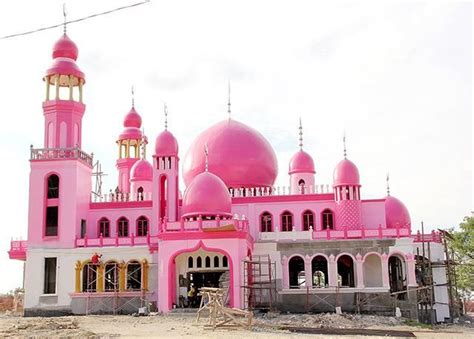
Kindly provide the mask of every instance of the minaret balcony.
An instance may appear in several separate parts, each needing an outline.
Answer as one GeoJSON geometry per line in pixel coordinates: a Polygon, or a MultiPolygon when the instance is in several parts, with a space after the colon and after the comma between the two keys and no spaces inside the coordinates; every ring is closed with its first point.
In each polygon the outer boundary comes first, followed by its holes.
{"type": "Polygon", "coordinates": [[[10,259],[26,261],[27,241],[25,240],[11,240],[11,244],[10,249],[8,252],[9,256],[10,259]]]}
{"type": "Polygon", "coordinates": [[[40,161],[63,160],[78,160],[91,167],[93,167],[93,154],[89,155],[78,147],[70,148],[34,148],[31,145],[30,150],[30,161],[40,161]]]}

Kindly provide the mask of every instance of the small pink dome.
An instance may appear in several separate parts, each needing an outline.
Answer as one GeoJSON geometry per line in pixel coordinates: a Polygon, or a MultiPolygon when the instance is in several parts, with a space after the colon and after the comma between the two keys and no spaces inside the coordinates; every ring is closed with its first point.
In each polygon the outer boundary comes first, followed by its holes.
{"type": "Polygon", "coordinates": [[[155,156],[178,156],[178,143],[176,139],[172,133],[167,130],[165,130],[159,134],[156,139],[155,144],[155,156]]]}
{"type": "Polygon", "coordinates": [[[333,178],[334,186],[347,185],[351,185],[360,186],[359,171],[354,163],[347,159],[344,159],[338,163],[333,173],[333,178]]]}
{"type": "Polygon", "coordinates": [[[406,225],[411,224],[411,221],[409,213],[405,205],[398,199],[392,196],[387,196],[385,200],[385,206],[386,222],[387,228],[396,228],[398,224],[398,226],[402,228],[408,226],[406,225]]]}
{"type": "Polygon", "coordinates": [[[205,156],[204,149],[206,143],[209,151],[209,169],[223,180],[227,186],[236,188],[245,187],[268,187],[274,184],[278,171],[278,166],[276,156],[272,147],[262,134],[247,125],[234,120],[224,120],[212,126],[204,131],[194,140],[185,157],[183,168],[183,176],[185,183],[189,185],[193,178],[204,171],[205,165],[205,156]]]}
{"type": "Polygon", "coordinates": [[[316,173],[313,159],[310,155],[302,150],[299,150],[291,159],[289,165],[289,173],[290,175],[294,173],[316,173]]]}
{"type": "Polygon", "coordinates": [[[200,215],[205,216],[214,216],[218,215],[223,216],[231,216],[231,197],[225,183],[215,174],[208,172],[202,172],[193,178],[186,190],[183,197],[183,217],[196,216],[200,215]]]}
{"type": "Polygon", "coordinates": [[[128,114],[125,116],[124,121],[123,123],[124,127],[131,127],[140,128],[142,123],[142,121],[141,117],[136,111],[134,107],[132,107],[128,114]]]}
{"type": "Polygon", "coordinates": [[[54,44],[54,45],[52,54],[53,58],[63,57],[65,58],[69,58],[75,60],[77,60],[78,54],[78,49],[75,43],[65,34],[54,44]]]}
{"type": "Polygon", "coordinates": [[[119,136],[118,140],[135,139],[141,139],[142,137],[142,132],[139,128],[133,127],[126,127],[123,131],[119,136]]]}
{"type": "Polygon", "coordinates": [[[151,164],[145,159],[140,159],[133,165],[131,169],[130,180],[133,181],[152,181],[153,177],[153,169],[151,164]]]}

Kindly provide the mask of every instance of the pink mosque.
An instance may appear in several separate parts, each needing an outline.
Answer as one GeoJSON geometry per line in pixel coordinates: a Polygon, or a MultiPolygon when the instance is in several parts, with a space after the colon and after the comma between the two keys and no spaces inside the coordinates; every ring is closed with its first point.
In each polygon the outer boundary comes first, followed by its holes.
{"type": "MultiPolygon", "coordinates": [[[[65,33],[53,46],[51,67],[45,72],[44,127],[44,147],[31,148],[29,190],[28,239],[11,243],[10,258],[25,261],[25,315],[40,315],[133,312],[144,305],[165,313],[178,308],[196,306],[188,300],[191,287],[228,285],[227,303],[232,307],[245,308],[252,302],[271,303],[275,309],[298,312],[304,309],[310,298],[313,311],[354,311],[356,295],[374,298],[382,310],[392,292],[409,291],[397,301],[399,308],[409,316],[416,317],[416,305],[409,290],[418,286],[415,257],[420,244],[420,233],[413,233],[408,209],[400,200],[389,194],[378,199],[364,199],[357,166],[344,155],[334,168],[332,185],[323,185],[317,181],[315,164],[308,150],[303,150],[300,125],[300,146],[288,163],[289,187],[274,187],[279,165],[271,144],[255,129],[231,118],[215,123],[197,136],[180,164],[178,140],[167,127],[157,133],[149,162],[146,150],[148,140],[142,132],[142,119],[133,104],[123,121],[123,131],[118,133],[116,166],[118,173],[117,189],[105,194],[91,193],[94,164],[93,157],[82,149],[82,121],[86,108],[83,99],[85,76],[77,64],[78,47],[65,33]],[[182,194],[179,185],[180,169],[186,188],[182,194]]],[[[435,290],[438,322],[448,316],[446,287],[435,290]]],[[[432,242],[432,256],[443,256],[438,234],[434,232],[422,236],[432,242]]],[[[437,274],[440,284],[445,276],[440,270],[437,274]]]]}

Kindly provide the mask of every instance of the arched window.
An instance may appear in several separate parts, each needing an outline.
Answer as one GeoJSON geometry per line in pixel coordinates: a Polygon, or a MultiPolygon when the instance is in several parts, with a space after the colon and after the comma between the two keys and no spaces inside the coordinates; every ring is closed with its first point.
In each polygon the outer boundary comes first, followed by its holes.
{"type": "Polygon", "coordinates": [[[143,201],[144,199],[144,191],[143,187],[140,186],[137,190],[137,200],[139,201],[143,201]]]}
{"type": "Polygon", "coordinates": [[[304,231],[308,231],[310,228],[311,226],[314,230],[314,214],[312,211],[308,210],[305,210],[303,214],[303,229],[304,231]]]}
{"type": "Polygon", "coordinates": [[[193,257],[190,256],[188,259],[188,268],[193,268],[194,264],[193,266],[194,262],[193,257]]]}
{"type": "Polygon", "coordinates": [[[55,199],[59,198],[59,177],[55,174],[53,174],[48,177],[47,182],[48,187],[47,192],[47,198],[50,199],[55,199]]]}
{"type": "Polygon", "coordinates": [[[382,270],[382,266],[381,257],[374,253],[372,253],[365,256],[363,263],[363,269],[364,287],[383,287],[382,270]]]}
{"type": "Polygon", "coordinates": [[[142,269],[141,264],[137,261],[130,261],[127,265],[127,276],[126,274],[127,288],[129,290],[139,290],[141,289],[142,281],[142,269]]]}
{"type": "Polygon", "coordinates": [[[285,232],[292,231],[293,225],[293,215],[288,211],[286,211],[282,213],[281,218],[281,231],[285,232]]]}
{"type": "MultiPolygon", "coordinates": [[[[406,290],[406,272],[404,262],[398,255],[393,255],[389,257],[388,263],[389,277],[390,290],[392,293],[404,290],[406,290]]],[[[420,285],[425,285],[424,278],[417,283],[420,285]]]]}
{"type": "Polygon", "coordinates": [[[260,220],[261,228],[260,226],[261,232],[272,232],[273,229],[272,224],[272,215],[268,212],[264,212],[261,216],[260,220]]]}
{"type": "Polygon", "coordinates": [[[290,288],[300,288],[300,287],[305,285],[305,264],[303,259],[299,256],[295,256],[290,259],[288,264],[289,274],[289,280],[290,288]]]}
{"type": "Polygon", "coordinates": [[[88,263],[83,266],[82,273],[82,292],[94,292],[96,291],[97,281],[97,271],[98,265],[92,264],[93,263],[88,263]]]}
{"type": "Polygon", "coordinates": [[[108,219],[104,217],[99,220],[98,231],[98,236],[99,238],[101,234],[104,237],[110,237],[110,223],[108,219]]]}
{"type": "Polygon", "coordinates": [[[337,267],[339,278],[339,285],[345,287],[355,287],[355,278],[354,263],[352,257],[348,255],[342,255],[337,261],[337,267]]]}
{"type": "Polygon", "coordinates": [[[334,229],[334,218],[332,210],[326,209],[322,211],[322,229],[334,229]]]}
{"type": "Polygon", "coordinates": [[[137,233],[136,233],[138,237],[143,237],[148,235],[148,219],[144,216],[140,216],[137,220],[137,233]]]}
{"type": "Polygon", "coordinates": [[[205,266],[206,268],[210,268],[211,266],[211,260],[209,256],[206,256],[205,261],[205,266]]]}
{"type": "Polygon", "coordinates": [[[104,290],[107,291],[117,291],[118,289],[118,284],[119,270],[118,263],[114,262],[109,262],[105,264],[104,275],[104,290]]]}
{"type": "Polygon", "coordinates": [[[305,181],[302,179],[301,178],[298,182],[299,190],[301,194],[304,194],[305,192],[305,181]]]}
{"type": "Polygon", "coordinates": [[[218,256],[214,256],[214,267],[217,267],[215,268],[219,267],[219,258],[218,256]]]}
{"type": "Polygon", "coordinates": [[[228,260],[227,256],[224,256],[223,259],[223,267],[228,267],[228,260]]]}
{"type": "Polygon", "coordinates": [[[121,217],[117,222],[117,229],[118,237],[128,237],[129,233],[128,226],[128,221],[125,217],[121,217]]]}
{"type": "Polygon", "coordinates": [[[328,279],[328,265],[327,261],[325,257],[320,255],[318,255],[312,259],[312,280],[313,278],[312,285],[314,287],[324,287],[329,284],[328,279]]]}
{"type": "Polygon", "coordinates": [[[196,267],[199,268],[203,267],[202,266],[202,259],[199,255],[199,257],[197,257],[196,263],[196,267]]]}

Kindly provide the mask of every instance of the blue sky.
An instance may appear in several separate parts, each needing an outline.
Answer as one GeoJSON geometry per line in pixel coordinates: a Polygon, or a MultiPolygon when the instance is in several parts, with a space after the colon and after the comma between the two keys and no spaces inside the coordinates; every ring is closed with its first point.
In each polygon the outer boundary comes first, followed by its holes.
{"type": "MultiPolygon", "coordinates": [[[[428,229],[457,225],[472,209],[472,9],[470,3],[425,2],[411,3],[276,1],[154,1],[149,4],[69,26],[68,33],[80,48],[78,64],[87,76],[84,99],[88,107],[83,122],[83,148],[101,161],[108,175],[105,180],[106,189],[116,186],[115,158],[117,153],[115,141],[122,128],[122,119],[130,107],[130,86],[136,87],[136,105],[151,143],[163,127],[163,102],[169,105],[169,128],[179,140],[181,159],[195,136],[207,126],[226,118],[227,80],[231,79],[233,118],[250,125],[266,136],[276,151],[279,162],[278,184],[287,184],[287,163],[298,147],[298,118],[302,117],[304,128],[304,147],[315,159],[318,183],[331,184],[333,167],[342,157],[342,134],[346,132],[349,158],[360,168],[363,198],[385,197],[385,175],[390,172],[392,194],[406,203],[415,230],[423,219],[428,229]]],[[[3,272],[10,272],[0,283],[0,293],[21,285],[22,263],[7,260],[10,237],[26,237],[28,197],[29,145],[42,146],[43,122],[41,103],[44,97],[43,73],[51,62],[51,48],[62,32],[58,29],[0,42],[1,62],[0,66],[3,121],[0,125],[0,145],[4,160],[1,172],[5,185],[1,199],[4,231],[0,234],[0,264],[3,272]]],[[[62,1],[0,3],[0,36],[62,22],[62,1]]],[[[70,20],[132,2],[131,1],[65,1],[70,20]]]]}

